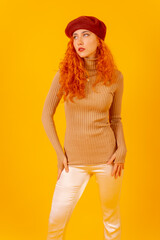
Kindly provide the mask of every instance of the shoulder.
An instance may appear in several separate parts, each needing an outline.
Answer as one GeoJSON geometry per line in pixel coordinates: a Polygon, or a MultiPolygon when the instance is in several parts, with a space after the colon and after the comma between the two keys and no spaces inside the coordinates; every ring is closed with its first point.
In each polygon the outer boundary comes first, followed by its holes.
{"type": "Polygon", "coordinates": [[[123,92],[124,85],[124,81],[122,72],[120,70],[116,69],[115,70],[115,79],[116,77],[115,86],[115,92],[119,93],[122,92],[123,92]]]}
{"type": "Polygon", "coordinates": [[[58,69],[55,73],[53,79],[53,81],[56,85],[56,83],[59,84],[60,76],[60,69],[58,69]]]}
{"type": "Polygon", "coordinates": [[[59,80],[60,74],[60,70],[59,68],[56,72],[54,77],[58,78],[59,80]]]}
{"type": "Polygon", "coordinates": [[[116,80],[117,88],[123,88],[124,80],[122,72],[120,70],[116,69],[115,72],[116,76],[116,80]]]}
{"type": "Polygon", "coordinates": [[[59,83],[60,75],[60,70],[58,70],[60,69],[56,70],[56,72],[55,72],[51,82],[51,88],[50,86],[51,90],[52,92],[55,88],[56,90],[60,88],[60,81],[59,83]]]}
{"type": "Polygon", "coordinates": [[[115,71],[117,82],[119,81],[123,81],[123,75],[121,71],[117,69],[115,71]]]}

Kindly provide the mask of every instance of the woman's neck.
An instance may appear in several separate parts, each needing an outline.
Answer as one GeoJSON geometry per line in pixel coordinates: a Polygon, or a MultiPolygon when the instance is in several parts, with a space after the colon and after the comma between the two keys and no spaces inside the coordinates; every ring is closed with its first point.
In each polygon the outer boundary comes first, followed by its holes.
{"type": "Polygon", "coordinates": [[[99,58],[95,57],[91,58],[86,57],[82,58],[84,59],[84,65],[88,72],[89,71],[90,72],[91,71],[92,72],[96,71],[97,59],[99,58]]]}

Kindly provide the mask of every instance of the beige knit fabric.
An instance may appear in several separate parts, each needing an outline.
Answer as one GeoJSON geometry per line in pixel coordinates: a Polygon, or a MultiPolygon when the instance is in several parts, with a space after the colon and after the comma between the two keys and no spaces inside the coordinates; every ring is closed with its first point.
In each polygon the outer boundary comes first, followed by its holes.
{"type": "Polygon", "coordinates": [[[61,146],[57,133],[53,116],[60,101],[56,95],[60,87],[59,79],[60,71],[58,70],[55,75],[45,101],[42,113],[42,122],[47,135],[51,143],[57,154],[58,161],[62,161],[64,158],[64,153],[67,157],[68,163],[69,165],[90,164],[102,164],[107,162],[116,150],[116,157],[115,162],[124,164],[127,150],[124,137],[121,114],[121,110],[123,90],[124,86],[122,73],[117,69],[117,81],[109,87],[101,83],[95,86],[96,92],[93,91],[91,87],[96,78],[96,68],[97,58],[90,59],[86,57],[84,58],[85,67],[89,74],[89,81],[86,81],[86,89],[87,97],[82,99],[74,98],[74,103],[70,102],[64,102],[64,106],[66,119],[66,127],[64,143],[64,147],[61,146]]]}

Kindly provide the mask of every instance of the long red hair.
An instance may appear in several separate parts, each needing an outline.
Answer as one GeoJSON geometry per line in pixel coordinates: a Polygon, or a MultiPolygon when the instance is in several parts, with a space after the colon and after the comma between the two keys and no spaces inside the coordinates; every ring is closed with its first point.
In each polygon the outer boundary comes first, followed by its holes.
{"type": "MultiPolygon", "coordinates": [[[[85,97],[85,92],[86,76],[88,76],[87,72],[84,66],[84,62],[82,58],[77,54],[73,44],[73,35],[67,45],[67,50],[66,50],[64,59],[59,63],[60,75],[60,77],[59,82],[61,86],[57,95],[58,96],[63,95],[64,101],[68,101],[68,99],[74,102],[72,97],[76,97],[80,99],[85,97]]],[[[97,63],[96,67],[97,73],[96,80],[92,87],[95,92],[95,88],[94,88],[97,83],[102,82],[107,86],[112,84],[116,80],[115,69],[118,69],[117,68],[110,50],[103,40],[97,36],[97,37],[99,41],[99,45],[97,48],[97,63]]]]}

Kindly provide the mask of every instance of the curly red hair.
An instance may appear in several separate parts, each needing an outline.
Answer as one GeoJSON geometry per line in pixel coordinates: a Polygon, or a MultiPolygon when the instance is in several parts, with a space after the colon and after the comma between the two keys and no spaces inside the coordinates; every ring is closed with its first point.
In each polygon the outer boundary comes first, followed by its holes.
{"type": "MultiPolygon", "coordinates": [[[[61,86],[57,95],[58,96],[63,95],[64,99],[64,101],[71,100],[73,103],[73,97],[76,97],[80,99],[85,97],[85,92],[86,76],[88,76],[87,72],[84,66],[84,62],[82,58],[77,54],[73,44],[73,35],[67,45],[67,50],[66,50],[64,59],[59,63],[60,74],[60,78],[59,81],[61,86]]],[[[116,78],[115,71],[117,68],[110,50],[103,40],[97,36],[97,37],[99,41],[99,45],[97,48],[97,63],[96,67],[97,73],[96,80],[92,87],[95,92],[95,87],[97,83],[102,82],[106,85],[110,85],[114,82],[116,78]]]]}

